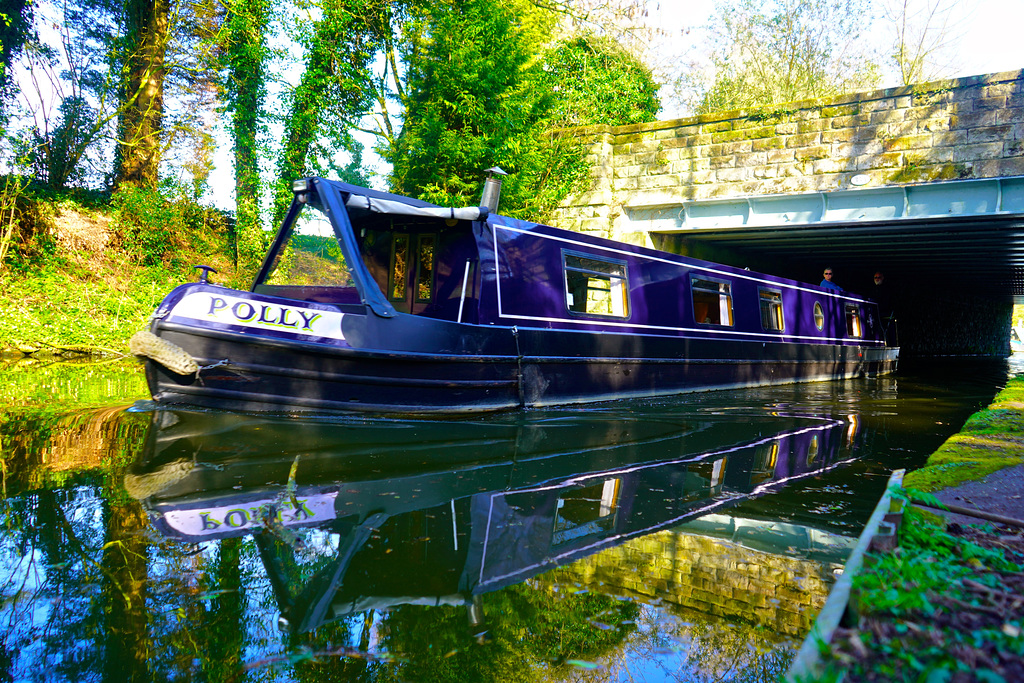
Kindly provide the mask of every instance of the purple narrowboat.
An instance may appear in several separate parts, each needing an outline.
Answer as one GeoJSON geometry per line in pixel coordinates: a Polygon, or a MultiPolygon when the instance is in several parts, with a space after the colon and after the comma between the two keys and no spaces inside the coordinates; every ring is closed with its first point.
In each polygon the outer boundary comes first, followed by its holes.
{"type": "Polygon", "coordinates": [[[176,287],[159,306],[148,329],[132,338],[132,352],[146,360],[148,384],[155,402],[247,410],[431,413],[489,411],[888,373],[895,370],[899,348],[886,346],[877,305],[852,294],[498,215],[484,206],[455,209],[325,179],[311,178],[294,183],[294,200],[250,291],[231,290],[208,281],[205,271],[198,281],[176,287]]]}

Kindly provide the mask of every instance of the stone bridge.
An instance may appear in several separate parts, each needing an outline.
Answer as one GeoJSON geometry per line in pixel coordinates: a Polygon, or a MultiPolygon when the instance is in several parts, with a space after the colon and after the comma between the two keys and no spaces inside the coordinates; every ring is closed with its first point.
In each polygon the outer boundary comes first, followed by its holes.
{"type": "Polygon", "coordinates": [[[553,222],[565,227],[817,283],[825,263],[835,267],[839,283],[854,291],[867,292],[874,269],[885,269],[902,299],[901,342],[909,354],[1006,354],[1012,297],[1024,299],[1024,85],[1024,72],[1007,72],[786,104],[774,109],[739,110],[682,119],[616,127],[596,126],[575,131],[593,166],[590,190],[563,202],[553,222]],[[956,289],[936,291],[936,282],[958,282],[956,289]]]}

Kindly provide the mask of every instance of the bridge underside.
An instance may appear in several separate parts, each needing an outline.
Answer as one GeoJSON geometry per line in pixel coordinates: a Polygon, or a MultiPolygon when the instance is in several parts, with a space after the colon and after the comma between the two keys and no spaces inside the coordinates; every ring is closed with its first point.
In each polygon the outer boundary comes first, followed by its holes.
{"type": "Polygon", "coordinates": [[[789,273],[790,277],[817,282],[825,265],[835,268],[837,281],[851,289],[868,293],[875,270],[881,270],[891,284],[924,283],[931,287],[996,297],[1012,297],[1019,303],[1024,303],[1024,214],[964,216],[883,221],[726,227],[694,230],[679,235],[689,242],[731,250],[756,262],[797,269],[799,274],[789,273]]]}
{"type": "Polygon", "coordinates": [[[658,248],[814,283],[820,282],[824,266],[834,268],[834,282],[851,291],[881,299],[871,276],[880,269],[885,275],[886,296],[896,301],[902,343],[912,355],[1006,355],[1008,348],[1011,302],[1024,303],[1024,177],[937,183],[929,185],[705,201],[672,207],[625,208],[629,229],[644,231],[658,248]]]}

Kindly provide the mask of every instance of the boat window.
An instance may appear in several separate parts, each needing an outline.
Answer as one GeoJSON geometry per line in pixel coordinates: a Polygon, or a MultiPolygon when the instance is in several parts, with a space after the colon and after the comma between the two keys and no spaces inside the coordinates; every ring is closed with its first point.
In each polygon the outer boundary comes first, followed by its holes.
{"type": "Polygon", "coordinates": [[[809,466],[813,465],[818,459],[820,449],[819,438],[818,434],[813,434],[807,448],[806,463],[809,466]]]}
{"type": "Polygon", "coordinates": [[[273,286],[344,287],[352,286],[352,279],[329,219],[317,209],[307,204],[297,218],[287,242],[277,253],[270,269],[262,284],[273,286]]]}
{"type": "Polygon", "coordinates": [[[561,546],[580,539],[597,535],[613,530],[618,509],[622,482],[616,477],[589,486],[564,492],[557,500],[553,523],[552,546],[561,546]]]}
{"type": "Polygon", "coordinates": [[[780,452],[780,446],[778,441],[773,441],[769,443],[760,445],[755,452],[753,467],[751,469],[750,478],[751,484],[760,484],[773,478],[778,461],[780,452]]]}
{"type": "Polygon", "coordinates": [[[406,288],[408,268],[408,257],[409,235],[405,234],[394,234],[392,240],[391,268],[390,272],[389,295],[392,300],[404,300],[406,295],[406,288]]]}
{"type": "Polygon", "coordinates": [[[416,301],[421,302],[428,302],[433,300],[434,276],[435,235],[421,235],[418,240],[417,289],[416,301]]]}
{"type": "Polygon", "coordinates": [[[862,337],[863,335],[859,307],[856,305],[846,304],[846,311],[847,336],[854,337],[862,337]]]}
{"type": "Polygon", "coordinates": [[[776,291],[760,289],[759,294],[760,301],[761,323],[764,330],[769,331],[780,331],[784,330],[784,318],[783,311],[782,296],[780,291],[776,291]]]}
{"type": "Polygon", "coordinates": [[[824,316],[822,308],[820,302],[815,302],[813,312],[814,317],[814,321],[816,328],[820,331],[824,328],[824,316]]]}
{"type": "Polygon", "coordinates": [[[691,286],[695,322],[709,324],[729,326],[733,326],[733,319],[731,289],[730,283],[702,278],[692,277],[691,286]]]}
{"type": "Polygon", "coordinates": [[[620,317],[627,317],[629,313],[626,263],[608,260],[563,251],[563,263],[565,274],[566,302],[570,312],[620,317]]]}
{"type": "Polygon", "coordinates": [[[436,236],[431,234],[419,235],[411,235],[404,233],[395,233],[392,237],[391,264],[388,290],[390,299],[394,301],[404,301],[409,294],[408,287],[412,278],[415,292],[415,302],[429,302],[433,300],[434,287],[435,253],[436,236]]]}

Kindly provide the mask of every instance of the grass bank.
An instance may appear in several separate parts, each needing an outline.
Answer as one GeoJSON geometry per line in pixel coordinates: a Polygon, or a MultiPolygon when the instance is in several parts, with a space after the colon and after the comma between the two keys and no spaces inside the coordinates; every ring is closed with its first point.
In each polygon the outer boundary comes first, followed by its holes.
{"type": "Polygon", "coordinates": [[[821,680],[854,682],[968,682],[1007,683],[1024,679],[1024,531],[947,525],[911,507],[905,516],[899,548],[888,554],[870,555],[866,568],[853,581],[853,606],[858,616],[855,623],[835,631],[830,652],[826,657],[832,668],[821,680]]]}
{"type": "Polygon", "coordinates": [[[110,356],[127,353],[127,339],[143,326],[161,299],[173,286],[195,278],[191,265],[199,263],[209,264],[221,272],[216,281],[231,282],[235,277],[230,223],[224,215],[183,200],[172,200],[154,191],[123,192],[113,198],[92,194],[55,196],[27,191],[17,199],[16,230],[11,234],[0,270],[0,353],[6,357],[86,354],[110,356]]]}
{"type": "MultiPolygon", "coordinates": [[[[868,555],[864,568],[854,579],[850,613],[856,616],[834,633],[831,643],[822,654],[828,670],[816,680],[852,682],[899,681],[934,683],[978,681],[997,683],[1024,680],[1024,529],[947,524],[943,518],[910,506],[902,524],[900,544],[893,552],[868,555]]],[[[930,492],[981,479],[1002,468],[1024,463],[1024,376],[1013,378],[987,408],[970,416],[960,433],[949,438],[928,460],[925,466],[904,476],[904,498],[908,490],[928,504],[940,504],[930,492]]]]}

